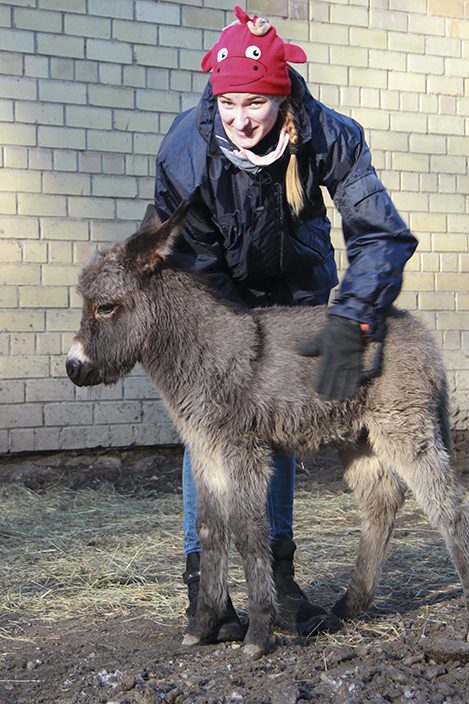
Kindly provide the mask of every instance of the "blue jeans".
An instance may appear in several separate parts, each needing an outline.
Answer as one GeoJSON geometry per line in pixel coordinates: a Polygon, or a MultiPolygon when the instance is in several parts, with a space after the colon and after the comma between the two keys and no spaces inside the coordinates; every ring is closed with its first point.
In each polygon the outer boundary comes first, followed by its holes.
{"type": "MultiPolygon", "coordinates": [[[[270,531],[271,539],[293,539],[293,505],[296,470],[296,462],[293,456],[276,452],[273,456],[273,464],[274,470],[267,495],[267,507],[270,525],[270,531]]],[[[196,529],[196,490],[189,452],[186,447],[183,460],[183,474],[182,478],[184,515],[183,520],[184,544],[184,552],[187,554],[200,551],[200,545],[196,529]]]]}

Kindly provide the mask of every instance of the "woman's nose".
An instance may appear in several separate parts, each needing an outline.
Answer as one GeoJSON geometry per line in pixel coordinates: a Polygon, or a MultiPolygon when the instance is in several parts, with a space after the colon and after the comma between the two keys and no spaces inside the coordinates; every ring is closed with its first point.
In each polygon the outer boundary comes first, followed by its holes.
{"type": "Polygon", "coordinates": [[[236,113],[234,122],[234,126],[238,129],[242,129],[247,125],[248,121],[248,117],[244,110],[238,110],[236,113]]]}

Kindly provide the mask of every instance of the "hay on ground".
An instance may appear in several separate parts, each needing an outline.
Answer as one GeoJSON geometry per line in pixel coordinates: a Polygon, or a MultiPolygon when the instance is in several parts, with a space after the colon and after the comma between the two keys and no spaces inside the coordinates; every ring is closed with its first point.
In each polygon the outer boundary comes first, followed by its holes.
{"type": "MultiPolygon", "coordinates": [[[[0,635],[4,638],[21,635],[23,625],[30,621],[55,622],[82,616],[121,614],[130,616],[140,608],[161,625],[185,621],[186,591],[181,579],[183,564],[181,533],[182,502],[180,494],[159,495],[154,492],[127,494],[118,493],[110,484],[97,488],[73,490],[56,486],[39,493],[11,483],[0,490],[0,557],[3,567],[0,579],[0,635]]],[[[403,622],[399,612],[403,604],[415,608],[424,603],[415,627],[423,629],[428,620],[444,618],[439,611],[441,593],[461,596],[461,586],[439,534],[432,530],[410,499],[402,512],[379,588],[372,617],[349,624],[340,633],[322,636],[326,645],[359,645],[371,637],[394,639],[403,631],[403,622]]],[[[297,578],[313,599],[328,606],[332,605],[348,582],[358,546],[359,525],[352,495],[348,493],[332,493],[319,486],[314,491],[298,490],[295,503],[295,535],[299,546],[296,562],[297,578]]],[[[246,591],[239,557],[233,553],[229,573],[230,590],[237,608],[246,609],[246,591]]]]}

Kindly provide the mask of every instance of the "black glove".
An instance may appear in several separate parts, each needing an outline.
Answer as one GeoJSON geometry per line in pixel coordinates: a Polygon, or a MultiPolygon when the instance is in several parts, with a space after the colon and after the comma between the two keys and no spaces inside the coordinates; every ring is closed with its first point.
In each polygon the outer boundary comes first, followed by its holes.
{"type": "Polygon", "coordinates": [[[365,339],[358,323],[349,319],[333,315],[328,318],[324,328],[309,342],[304,344],[300,349],[300,355],[305,356],[321,356],[319,369],[315,384],[315,390],[327,400],[341,400],[352,396],[356,391],[362,378],[362,355],[365,343],[365,339]]]}

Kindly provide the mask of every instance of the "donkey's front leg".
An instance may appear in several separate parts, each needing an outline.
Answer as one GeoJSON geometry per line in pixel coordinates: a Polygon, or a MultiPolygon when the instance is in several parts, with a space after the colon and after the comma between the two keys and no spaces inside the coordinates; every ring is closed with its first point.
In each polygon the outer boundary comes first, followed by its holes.
{"type": "Polygon", "coordinates": [[[275,592],[272,569],[268,522],[266,512],[266,500],[268,484],[271,473],[269,461],[270,452],[261,448],[250,448],[245,452],[230,459],[233,481],[233,492],[230,503],[230,526],[233,532],[235,544],[243,560],[249,599],[249,626],[243,645],[243,653],[252,657],[259,657],[265,653],[272,633],[275,611],[275,592]]]}
{"type": "Polygon", "coordinates": [[[228,546],[227,524],[228,516],[228,489],[223,463],[219,455],[216,462],[210,459],[210,453],[205,452],[203,461],[201,455],[195,448],[191,448],[191,457],[196,484],[197,498],[197,528],[201,549],[199,590],[196,613],[190,621],[183,641],[183,645],[193,645],[203,642],[211,642],[218,629],[220,621],[225,613],[228,595],[226,579],[228,546]]]}

